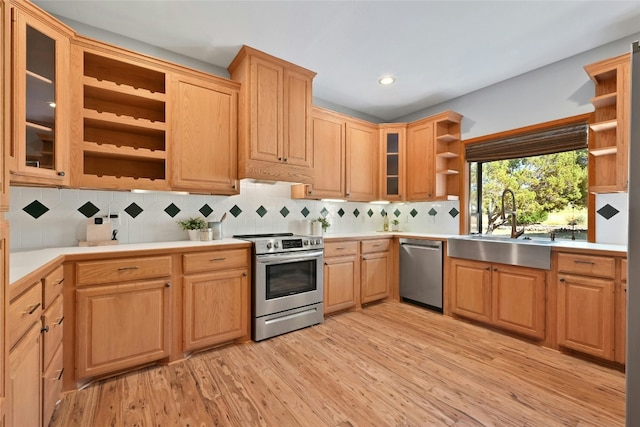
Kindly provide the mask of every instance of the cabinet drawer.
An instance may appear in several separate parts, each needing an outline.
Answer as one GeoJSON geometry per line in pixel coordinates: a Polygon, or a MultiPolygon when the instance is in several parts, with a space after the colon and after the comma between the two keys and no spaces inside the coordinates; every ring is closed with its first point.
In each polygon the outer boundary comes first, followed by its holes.
{"type": "Polygon", "coordinates": [[[324,255],[325,258],[346,255],[356,255],[358,252],[358,241],[338,242],[325,242],[324,255]]]}
{"type": "Polygon", "coordinates": [[[43,395],[43,425],[48,425],[55,408],[56,403],[60,400],[63,380],[62,376],[63,374],[63,347],[59,346],[53,358],[53,361],[42,377],[43,395]]]}
{"type": "Polygon", "coordinates": [[[615,259],[608,257],[585,255],[560,253],[558,256],[558,272],[571,273],[581,275],[593,276],[611,278],[615,278],[615,259]]]}
{"type": "Polygon", "coordinates": [[[76,268],[77,286],[101,284],[107,284],[119,282],[124,282],[169,276],[171,273],[171,256],[162,256],[160,257],[146,257],[84,262],[78,262],[76,268]]]}
{"type": "Polygon", "coordinates": [[[391,241],[390,239],[380,239],[376,240],[371,240],[363,241],[361,249],[362,254],[380,252],[385,252],[390,249],[391,241]]]}
{"type": "Polygon", "coordinates": [[[41,282],[36,282],[30,289],[10,303],[6,321],[8,330],[8,344],[10,349],[20,338],[35,322],[39,322],[42,311],[41,303],[42,301],[42,287],[41,282]]]}
{"type": "Polygon", "coordinates": [[[57,296],[62,293],[62,286],[64,278],[64,273],[63,266],[61,265],[43,279],[44,287],[43,308],[47,309],[57,296]]]}
{"type": "Polygon", "coordinates": [[[43,365],[45,369],[49,366],[59,345],[62,341],[63,335],[63,322],[64,318],[63,313],[63,299],[61,295],[44,313],[43,318],[43,327],[44,331],[43,336],[44,346],[43,355],[43,365]]]}
{"type": "Polygon", "coordinates": [[[228,250],[212,251],[183,255],[183,269],[184,273],[191,273],[216,270],[240,268],[248,268],[247,250],[243,249],[238,249],[234,250],[228,250]]]}

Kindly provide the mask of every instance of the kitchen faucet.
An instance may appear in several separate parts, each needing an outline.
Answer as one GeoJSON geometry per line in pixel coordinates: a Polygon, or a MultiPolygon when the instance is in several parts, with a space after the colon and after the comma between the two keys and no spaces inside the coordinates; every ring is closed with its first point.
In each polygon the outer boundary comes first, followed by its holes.
{"type": "Polygon", "coordinates": [[[512,210],[509,211],[511,226],[511,238],[516,239],[523,234],[525,230],[524,227],[520,230],[517,230],[516,211],[516,206],[515,195],[512,190],[507,188],[503,191],[501,201],[501,219],[505,221],[507,212],[505,209],[505,196],[510,192],[512,205],[512,210]]]}

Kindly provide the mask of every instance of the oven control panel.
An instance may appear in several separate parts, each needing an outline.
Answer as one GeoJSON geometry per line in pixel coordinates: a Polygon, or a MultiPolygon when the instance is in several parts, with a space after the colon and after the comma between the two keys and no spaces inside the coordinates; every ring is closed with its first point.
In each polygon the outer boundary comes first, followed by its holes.
{"type": "Polygon", "coordinates": [[[259,239],[255,241],[255,246],[256,254],[278,253],[323,249],[324,246],[322,237],[306,236],[294,236],[292,237],[280,237],[259,239]]]}

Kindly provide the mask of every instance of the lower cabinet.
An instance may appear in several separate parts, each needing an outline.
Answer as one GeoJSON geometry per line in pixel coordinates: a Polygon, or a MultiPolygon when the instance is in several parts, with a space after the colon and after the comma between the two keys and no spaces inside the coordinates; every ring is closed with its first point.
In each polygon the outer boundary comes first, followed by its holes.
{"type": "Polygon", "coordinates": [[[9,357],[7,393],[10,399],[8,426],[38,427],[42,425],[42,339],[40,323],[34,323],[10,352],[9,357]]]}
{"type": "Polygon", "coordinates": [[[360,267],[357,241],[347,241],[345,242],[325,242],[324,277],[324,314],[328,314],[356,307],[358,303],[359,277],[359,271],[360,267]]]}
{"type": "Polygon", "coordinates": [[[240,338],[249,336],[250,307],[250,280],[249,276],[250,266],[249,251],[245,249],[211,251],[183,255],[183,271],[184,307],[183,322],[184,352],[214,346],[240,338]]]}
{"type": "Polygon", "coordinates": [[[76,341],[77,345],[76,364],[76,378],[85,378],[110,373],[156,361],[168,357],[170,344],[169,337],[170,314],[169,281],[161,279],[104,286],[81,288],[76,291],[76,341]]]}
{"type": "Polygon", "coordinates": [[[390,294],[390,290],[392,265],[391,253],[389,250],[390,240],[379,240],[362,242],[361,279],[361,303],[363,304],[387,298],[390,294]]]}
{"type": "Polygon", "coordinates": [[[489,324],[506,330],[537,339],[545,339],[546,272],[542,270],[451,258],[452,285],[451,294],[451,309],[454,314],[489,324]]]}
{"type": "Polygon", "coordinates": [[[615,361],[624,364],[626,361],[626,341],[627,319],[627,259],[622,259],[620,263],[620,285],[616,300],[615,326],[616,330],[615,341],[615,361]]]}

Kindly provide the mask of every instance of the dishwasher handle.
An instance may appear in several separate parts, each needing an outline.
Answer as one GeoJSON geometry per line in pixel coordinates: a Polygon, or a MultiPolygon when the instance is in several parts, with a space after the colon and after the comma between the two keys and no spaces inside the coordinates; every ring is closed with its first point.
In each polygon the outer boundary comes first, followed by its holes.
{"type": "Polygon", "coordinates": [[[402,248],[403,247],[412,248],[429,250],[433,250],[437,251],[441,250],[441,246],[439,245],[420,245],[409,243],[401,243],[402,248]]]}

